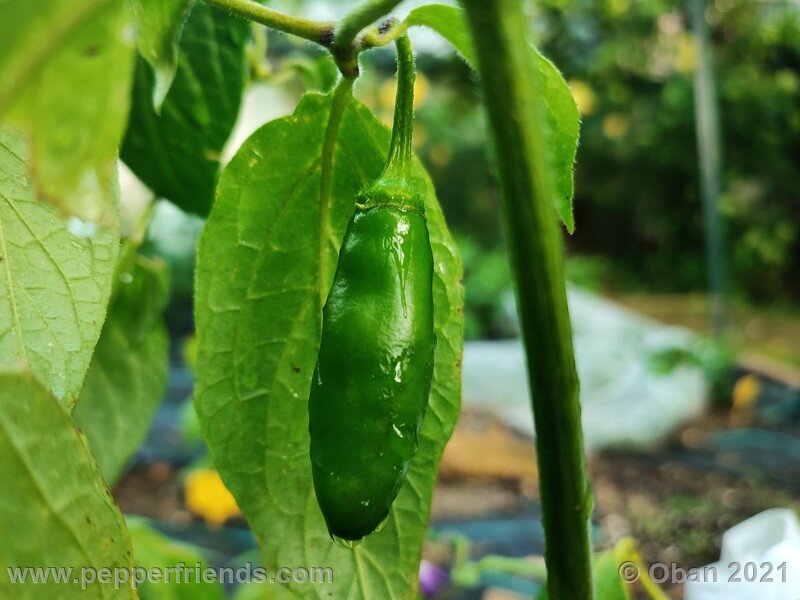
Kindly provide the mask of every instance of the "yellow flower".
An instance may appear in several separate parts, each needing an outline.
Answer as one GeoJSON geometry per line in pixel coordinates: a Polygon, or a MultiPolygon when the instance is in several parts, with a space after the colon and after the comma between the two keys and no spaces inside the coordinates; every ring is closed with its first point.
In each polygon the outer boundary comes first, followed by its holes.
{"type": "Polygon", "coordinates": [[[210,525],[214,527],[219,527],[231,518],[240,516],[241,512],[234,498],[225,486],[217,472],[210,469],[199,469],[192,472],[187,476],[185,489],[186,493],[186,506],[194,514],[200,516],[210,525]]]}

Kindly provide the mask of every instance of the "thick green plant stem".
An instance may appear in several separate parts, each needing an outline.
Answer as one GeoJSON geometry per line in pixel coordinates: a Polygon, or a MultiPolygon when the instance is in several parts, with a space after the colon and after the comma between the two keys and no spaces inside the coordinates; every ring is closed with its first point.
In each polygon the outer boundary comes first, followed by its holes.
{"type": "Polygon", "coordinates": [[[552,208],[553,180],[546,156],[547,149],[541,124],[540,104],[521,0],[462,0],[475,44],[485,101],[491,127],[502,194],[502,208],[516,285],[523,336],[526,350],[535,423],[548,577],[548,589],[551,600],[590,600],[593,596],[591,573],[591,551],[588,523],[592,502],[585,465],[578,380],[575,365],[563,270],[563,252],[555,213],[552,208]]]}

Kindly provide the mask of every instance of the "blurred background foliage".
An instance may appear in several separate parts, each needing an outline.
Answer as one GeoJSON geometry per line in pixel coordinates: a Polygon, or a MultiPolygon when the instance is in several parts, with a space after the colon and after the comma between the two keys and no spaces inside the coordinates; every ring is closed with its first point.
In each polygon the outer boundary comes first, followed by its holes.
{"type": "MultiPolygon", "coordinates": [[[[569,83],[583,118],[576,172],[576,233],[564,236],[568,257],[568,276],[574,283],[625,299],[646,293],[681,298],[707,290],[694,123],[692,77],[697,55],[684,3],[671,0],[543,0],[529,5],[532,35],[544,53],[558,65],[569,83]]],[[[779,312],[778,323],[800,299],[800,197],[797,174],[800,160],[800,4],[792,0],[718,0],[708,4],[723,136],[723,195],[720,201],[727,237],[730,282],[735,306],[779,312]]],[[[467,300],[467,337],[502,338],[515,335],[512,294],[497,207],[497,195],[487,164],[488,145],[473,73],[436,35],[414,30],[419,66],[415,139],[418,153],[432,175],[449,224],[459,242],[464,259],[467,300]]],[[[280,34],[269,34],[265,43],[253,47],[253,76],[281,90],[286,113],[306,89],[327,90],[336,79],[335,67],[323,55],[280,34]]],[[[390,48],[364,54],[365,67],[356,94],[390,124],[394,95],[394,55],[390,48]]],[[[351,3],[288,0],[270,5],[316,18],[337,18],[351,3]]],[[[680,306],[697,320],[705,305],[694,296],[691,307],[680,306]]],[[[631,300],[636,308],[663,318],[662,310],[631,300]]],[[[418,4],[412,0],[402,4],[403,11],[418,4]]],[[[186,228],[193,238],[199,223],[186,228]]],[[[185,288],[191,290],[191,266],[185,288]]]]}
{"type": "MultiPolygon", "coordinates": [[[[705,283],[702,255],[702,227],[698,194],[691,74],[695,65],[695,48],[681,3],[658,0],[608,0],[601,2],[577,0],[567,3],[552,2],[540,22],[544,48],[570,80],[584,118],[577,174],[576,212],[580,230],[569,243],[572,253],[600,254],[611,259],[621,284],[668,292],[702,290],[705,283]]],[[[729,237],[731,281],[734,292],[754,301],[796,300],[800,298],[800,240],[797,233],[800,202],[797,181],[800,138],[800,6],[793,2],[755,2],[751,0],[716,0],[707,12],[711,26],[723,135],[724,191],[721,203],[729,237]]]]}
{"type": "MultiPolygon", "coordinates": [[[[684,3],[665,0],[552,0],[540,4],[530,20],[541,49],[559,66],[569,82],[583,119],[576,173],[576,233],[565,237],[570,260],[568,274],[574,282],[619,294],[704,292],[706,280],[694,127],[692,73],[697,59],[684,3]]],[[[797,2],[718,0],[708,6],[723,131],[723,196],[720,201],[728,236],[731,287],[735,298],[748,304],[782,306],[800,300],[800,195],[797,176],[800,159],[800,6],[797,2]]],[[[418,113],[424,133],[419,151],[432,173],[450,224],[461,240],[467,269],[470,335],[495,337],[507,333],[497,308],[508,276],[496,254],[502,243],[494,206],[496,199],[484,167],[486,146],[469,75],[458,62],[450,66],[449,85],[429,98],[418,113]]]]}

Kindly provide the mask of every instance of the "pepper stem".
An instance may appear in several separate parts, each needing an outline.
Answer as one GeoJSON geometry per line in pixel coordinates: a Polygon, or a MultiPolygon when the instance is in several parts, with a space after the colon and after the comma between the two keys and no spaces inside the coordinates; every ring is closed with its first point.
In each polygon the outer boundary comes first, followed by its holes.
{"type": "Polygon", "coordinates": [[[397,52],[397,88],[392,133],[386,168],[386,172],[404,169],[411,159],[412,155],[414,84],[416,71],[412,46],[408,35],[402,35],[395,41],[397,52]]]}
{"type": "Polygon", "coordinates": [[[380,177],[364,190],[360,195],[359,203],[363,206],[388,205],[424,213],[425,196],[428,190],[428,185],[425,180],[412,165],[413,110],[415,70],[414,57],[410,40],[406,34],[396,39],[398,60],[397,75],[397,91],[391,140],[387,161],[380,177]]]}

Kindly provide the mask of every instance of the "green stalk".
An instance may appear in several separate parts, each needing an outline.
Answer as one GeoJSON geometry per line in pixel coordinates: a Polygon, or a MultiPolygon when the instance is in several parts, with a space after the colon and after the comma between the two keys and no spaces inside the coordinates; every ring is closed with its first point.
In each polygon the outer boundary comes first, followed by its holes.
{"type": "Polygon", "coordinates": [[[234,14],[239,17],[250,20],[280,31],[326,46],[331,35],[335,25],[330,22],[320,22],[298,17],[294,17],[266,7],[252,0],[203,0],[208,4],[234,14]]]}
{"type": "Polygon", "coordinates": [[[395,41],[407,32],[411,25],[406,21],[398,21],[390,18],[379,26],[375,26],[365,29],[359,37],[359,47],[362,51],[369,49],[387,45],[395,41]]]}
{"type": "Polygon", "coordinates": [[[365,28],[388,13],[403,0],[370,0],[356,8],[344,17],[341,22],[336,28],[333,41],[332,53],[339,69],[344,76],[355,78],[359,75],[358,55],[362,49],[357,38],[360,32],[365,28]]]}
{"type": "Polygon", "coordinates": [[[592,502],[585,465],[578,380],[575,365],[563,267],[563,250],[552,201],[554,195],[553,176],[548,165],[537,84],[521,0],[463,0],[475,45],[484,96],[492,133],[502,194],[502,207],[512,267],[515,278],[522,330],[526,352],[536,432],[549,594],[552,600],[590,600],[593,596],[591,572],[591,551],[588,523],[592,502]]]}
{"type": "Polygon", "coordinates": [[[413,132],[415,64],[412,46],[408,35],[403,35],[396,40],[397,56],[397,87],[391,141],[386,164],[380,176],[359,195],[359,204],[364,207],[372,203],[393,204],[404,209],[410,209],[424,212],[424,199],[426,191],[426,182],[413,174],[414,170],[409,168],[413,155],[413,132]]]}
{"type": "Polygon", "coordinates": [[[382,34],[387,33],[382,27],[365,33],[363,41],[358,35],[368,26],[387,14],[403,0],[370,0],[351,11],[340,23],[317,21],[288,15],[266,7],[253,0],[203,0],[208,4],[226,11],[234,15],[319,44],[330,51],[340,71],[345,78],[356,79],[359,73],[358,56],[361,51],[378,45],[384,45],[395,39],[400,32],[395,33],[390,37],[381,40],[382,34]]]}
{"type": "Polygon", "coordinates": [[[370,0],[359,6],[343,18],[341,23],[337,28],[335,34],[335,44],[341,47],[352,47],[360,31],[365,28],[390,12],[403,0],[370,0]]]}
{"type": "Polygon", "coordinates": [[[398,63],[397,72],[397,87],[394,111],[392,132],[386,170],[395,169],[404,170],[412,157],[414,83],[415,79],[415,64],[412,46],[408,35],[403,35],[396,40],[397,58],[398,63]]]}

